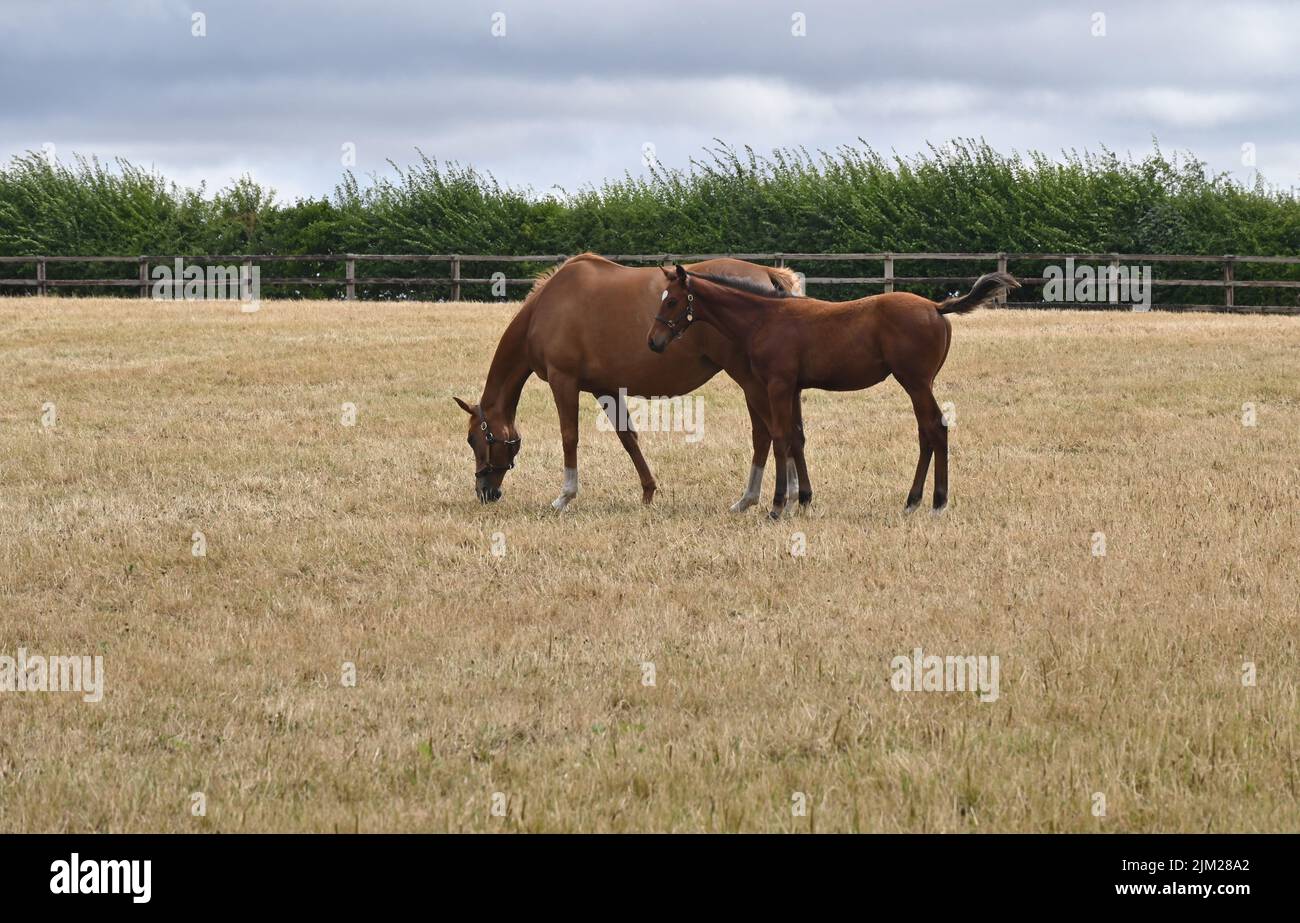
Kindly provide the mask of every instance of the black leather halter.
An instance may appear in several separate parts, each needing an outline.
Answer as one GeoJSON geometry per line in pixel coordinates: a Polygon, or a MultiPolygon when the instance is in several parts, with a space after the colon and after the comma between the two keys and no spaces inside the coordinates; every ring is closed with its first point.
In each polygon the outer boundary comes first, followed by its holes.
{"type": "Polygon", "coordinates": [[[671,339],[675,340],[684,334],[694,319],[693,293],[687,292],[687,309],[683,318],[677,322],[656,314],[655,320],[663,324],[668,328],[672,335],[671,339]]]}
{"type": "Polygon", "coordinates": [[[478,407],[478,413],[479,429],[484,433],[486,442],[485,464],[475,472],[475,477],[479,478],[498,471],[504,472],[513,469],[516,456],[521,445],[521,436],[513,439],[497,439],[492,432],[489,427],[481,407],[478,407]],[[492,447],[498,443],[503,444],[511,450],[508,465],[493,465],[491,461],[492,447]]]}

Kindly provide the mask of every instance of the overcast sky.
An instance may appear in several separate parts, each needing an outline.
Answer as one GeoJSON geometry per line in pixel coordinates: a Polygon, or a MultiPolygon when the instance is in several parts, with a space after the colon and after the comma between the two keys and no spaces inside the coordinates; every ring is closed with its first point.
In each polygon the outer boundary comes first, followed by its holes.
{"type": "Polygon", "coordinates": [[[330,193],[343,172],[344,144],[354,144],[359,177],[414,160],[417,146],[431,157],[487,168],[503,181],[544,191],[642,171],[646,143],[666,166],[683,166],[715,137],[762,151],[790,144],[825,150],[863,138],[879,151],[909,154],[954,137],[983,137],[1002,151],[1108,148],[1141,156],[1157,137],[1164,150],[1187,150],[1248,182],[1256,169],[1278,186],[1300,186],[1300,3],[1028,2],[809,0],[727,2],[540,0],[281,0],[0,0],[0,157],[50,145],[62,160],[74,153],[127,158],[185,184],[219,186],[244,172],[276,188],[282,198],[330,193]],[[194,13],[203,13],[206,36],[195,36],[194,13]],[[1255,166],[1242,162],[1246,144],[1254,145],[1255,166]]]}

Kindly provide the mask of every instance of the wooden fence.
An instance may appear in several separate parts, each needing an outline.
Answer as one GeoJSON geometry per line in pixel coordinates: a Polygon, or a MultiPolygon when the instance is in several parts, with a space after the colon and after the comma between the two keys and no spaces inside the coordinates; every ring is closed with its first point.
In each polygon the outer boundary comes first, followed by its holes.
{"type": "MultiPolygon", "coordinates": [[[[613,254],[609,258],[622,263],[656,264],[673,261],[690,262],[726,256],[781,266],[793,264],[806,269],[817,263],[880,263],[881,275],[822,276],[804,273],[807,285],[880,285],[883,291],[893,291],[898,284],[969,284],[982,272],[996,268],[1014,273],[1027,290],[1044,284],[1042,267],[1027,271],[1022,264],[1061,264],[1070,259],[1077,265],[1115,268],[1165,264],[1201,264],[1214,267],[1216,278],[1158,278],[1152,273],[1153,288],[1188,287],[1223,290],[1220,304],[1163,304],[1153,298],[1154,306],[1161,309],[1300,314],[1300,305],[1237,305],[1235,295],[1238,289],[1259,288],[1277,291],[1300,289],[1300,279],[1237,278],[1237,267],[1263,265],[1300,266],[1300,256],[1268,256],[1090,253],[928,253],[768,253],[714,254],[613,254]],[[972,275],[896,275],[896,264],[917,261],[940,262],[970,261],[984,264],[972,275]]],[[[138,287],[139,297],[148,297],[155,283],[151,276],[151,266],[172,265],[178,258],[192,265],[232,264],[250,268],[263,263],[342,263],[343,277],[318,275],[260,278],[263,286],[332,286],[340,288],[348,300],[356,299],[358,286],[446,287],[450,300],[460,300],[463,286],[503,283],[508,286],[529,286],[534,279],[464,275],[467,268],[483,264],[559,263],[568,257],[558,254],[513,256],[448,254],[327,254],[313,255],[76,256],[0,256],[0,264],[33,265],[36,275],[31,278],[0,278],[0,287],[31,289],[42,295],[59,288],[110,287],[138,287]],[[138,277],[101,279],[49,278],[50,265],[138,263],[138,277]],[[358,276],[358,263],[430,263],[447,265],[447,276],[358,276]]],[[[1010,307],[1042,307],[1065,306],[1043,301],[1014,301],[1010,307]]],[[[1117,306],[1113,299],[1094,306],[1117,306]]]]}

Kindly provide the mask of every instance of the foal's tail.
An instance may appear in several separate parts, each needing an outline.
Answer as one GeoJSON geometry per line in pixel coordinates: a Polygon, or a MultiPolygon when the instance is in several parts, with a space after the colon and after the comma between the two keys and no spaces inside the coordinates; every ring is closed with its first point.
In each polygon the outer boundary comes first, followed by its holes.
{"type": "Polygon", "coordinates": [[[964,315],[992,301],[1007,291],[1020,287],[1020,283],[1010,274],[1003,272],[993,272],[981,276],[966,295],[958,297],[949,297],[937,305],[940,314],[955,314],[964,315]]]}

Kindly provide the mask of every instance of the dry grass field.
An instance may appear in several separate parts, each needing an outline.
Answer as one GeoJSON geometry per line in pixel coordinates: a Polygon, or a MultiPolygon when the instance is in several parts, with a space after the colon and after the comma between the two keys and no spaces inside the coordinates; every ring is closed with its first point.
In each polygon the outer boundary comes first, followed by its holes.
{"type": "Polygon", "coordinates": [[[807,394],[805,409],[815,505],[773,525],[757,509],[729,515],[749,465],[748,423],[738,389],[722,375],[703,388],[705,438],[691,445],[677,432],[641,437],[662,489],[649,509],[615,435],[597,430],[595,401],[584,404],[580,497],[563,516],[549,509],[562,478],[558,425],[548,389],[533,379],[519,409],[525,446],[498,505],[477,504],[459,396],[477,399],[495,342],[514,305],[266,302],[256,315],[225,305],[7,297],[0,305],[0,654],[102,655],[106,690],[97,704],[72,693],[0,692],[0,831],[1275,831],[1300,829],[1300,669],[1296,566],[1300,541],[1300,319],[1198,315],[984,312],[954,320],[954,345],[936,395],[954,404],[951,508],[942,516],[901,513],[916,454],[911,406],[893,380],[860,395],[807,394]],[[920,647],[937,655],[997,655],[1000,696],[892,690],[891,659],[920,647]],[[802,532],[807,555],[789,553],[802,532]]]}

